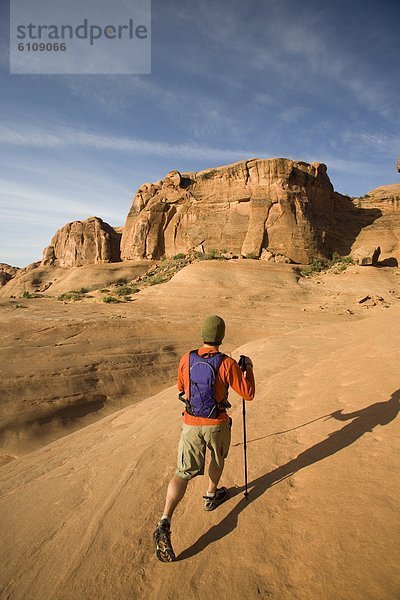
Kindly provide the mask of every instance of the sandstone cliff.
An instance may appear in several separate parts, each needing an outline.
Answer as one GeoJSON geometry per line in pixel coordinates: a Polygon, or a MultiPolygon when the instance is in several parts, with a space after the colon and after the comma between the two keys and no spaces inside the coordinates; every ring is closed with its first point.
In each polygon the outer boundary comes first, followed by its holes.
{"type": "Polygon", "coordinates": [[[14,267],[9,265],[5,263],[0,263],[0,287],[4,285],[16,275],[20,269],[18,267],[14,267]]]}
{"type": "Polygon", "coordinates": [[[296,262],[305,263],[317,256],[326,256],[336,250],[344,253],[350,249],[352,239],[343,250],[343,240],[345,236],[345,213],[354,210],[348,198],[335,193],[324,164],[314,163],[310,164],[279,158],[275,159],[254,159],[199,172],[180,173],[172,170],[162,181],[141,186],[136,194],[124,228],[121,243],[121,260],[146,258],[156,259],[165,254],[169,256],[199,248],[206,251],[213,249],[226,249],[238,255],[259,255],[263,249],[285,256],[296,262]]]}
{"type": "Polygon", "coordinates": [[[42,266],[52,265],[63,267],[83,266],[81,265],[115,262],[120,261],[120,234],[115,231],[112,227],[97,217],[91,217],[84,221],[76,221],[67,224],[55,233],[49,246],[43,251],[42,266]]]}
{"type": "Polygon", "coordinates": [[[354,202],[360,212],[378,210],[381,216],[372,223],[366,225],[361,229],[352,246],[352,252],[363,246],[368,246],[379,245],[381,249],[380,262],[388,266],[397,266],[400,261],[400,184],[389,184],[373,189],[361,198],[355,199],[354,202]]]}
{"type": "Polygon", "coordinates": [[[356,206],[360,208],[378,208],[383,212],[393,212],[400,211],[400,184],[388,184],[376,188],[370,191],[363,197],[355,199],[356,206]]]}

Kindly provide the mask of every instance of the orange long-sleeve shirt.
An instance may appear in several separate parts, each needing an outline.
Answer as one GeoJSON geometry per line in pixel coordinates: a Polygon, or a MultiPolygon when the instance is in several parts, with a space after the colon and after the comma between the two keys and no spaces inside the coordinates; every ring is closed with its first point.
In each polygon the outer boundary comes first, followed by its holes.
{"type": "MultiPolygon", "coordinates": [[[[225,398],[227,387],[231,387],[245,400],[250,401],[254,398],[255,392],[255,386],[254,375],[252,369],[247,370],[246,377],[241,370],[237,362],[229,356],[225,356],[218,370],[215,381],[215,398],[217,403],[222,401],[225,398]]],[[[178,388],[179,392],[185,392],[186,398],[190,399],[189,360],[189,353],[187,353],[181,358],[178,369],[178,388]]],[[[189,415],[185,409],[183,416],[183,420],[184,424],[201,426],[206,425],[216,425],[222,422],[227,422],[229,418],[226,412],[221,412],[217,419],[206,418],[189,415]]],[[[217,352],[207,347],[203,347],[198,350],[198,354],[201,356],[208,353],[212,354],[217,352]]]]}

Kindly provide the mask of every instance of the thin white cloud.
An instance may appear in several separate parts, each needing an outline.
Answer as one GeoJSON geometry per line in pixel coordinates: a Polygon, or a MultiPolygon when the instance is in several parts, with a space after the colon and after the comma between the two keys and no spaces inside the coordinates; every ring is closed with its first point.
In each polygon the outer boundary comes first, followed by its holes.
{"type": "Polygon", "coordinates": [[[342,136],[344,141],[347,143],[352,143],[357,149],[366,148],[370,151],[372,146],[376,153],[384,154],[388,156],[396,157],[400,152],[400,134],[389,134],[381,132],[371,132],[367,131],[361,132],[345,131],[342,136]]]}
{"type": "Polygon", "coordinates": [[[98,216],[106,220],[110,220],[115,224],[116,219],[121,223],[125,217],[128,207],[123,212],[119,209],[114,209],[105,203],[107,199],[99,195],[99,189],[93,190],[91,195],[93,199],[90,203],[87,198],[89,187],[81,190],[80,194],[66,193],[54,184],[54,190],[50,193],[43,190],[43,186],[35,185],[31,183],[19,183],[2,179],[0,183],[0,198],[4,199],[0,204],[0,219],[3,224],[12,221],[27,222],[33,225],[51,224],[61,226],[68,220],[79,220],[94,216],[98,216]],[[81,193],[82,198],[78,198],[81,193]]]}
{"type": "Polygon", "coordinates": [[[22,126],[14,124],[12,127],[0,126],[0,143],[29,147],[39,147],[49,149],[68,146],[79,146],[86,147],[96,150],[104,150],[122,152],[129,152],[134,154],[167,158],[179,158],[216,161],[223,160],[231,161],[245,159],[255,153],[245,149],[229,149],[217,148],[194,143],[170,143],[159,141],[152,141],[124,136],[104,135],[80,129],[67,128],[63,127],[56,128],[51,132],[46,131],[45,128],[33,128],[27,125],[22,126]]]}

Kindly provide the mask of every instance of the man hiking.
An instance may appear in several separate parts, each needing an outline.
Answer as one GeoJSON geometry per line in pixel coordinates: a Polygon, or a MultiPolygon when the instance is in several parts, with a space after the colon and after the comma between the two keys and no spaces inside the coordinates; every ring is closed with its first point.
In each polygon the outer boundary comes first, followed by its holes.
{"type": "Polygon", "coordinates": [[[243,357],[244,374],[236,361],[230,357],[218,351],[225,335],[225,324],[222,318],[216,315],[211,315],[202,322],[201,333],[204,344],[201,348],[185,354],[181,359],[178,369],[178,383],[179,397],[187,404],[183,414],[183,424],[179,443],[177,469],[168,486],[164,511],[153,535],[157,558],[163,562],[171,562],[176,559],[171,543],[171,520],[175,509],[185,494],[188,481],[198,475],[204,475],[206,448],[210,450],[211,456],[208,473],[209,477],[207,493],[203,497],[205,511],[212,511],[228,498],[228,490],[224,487],[217,487],[223,471],[225,460],[228,454],[231,437],[231,420],[225,410],[231,406],[227,400],[230,386],[245,400],[253,400],[255,393],[255,385],[251,358],[243,357]]]}

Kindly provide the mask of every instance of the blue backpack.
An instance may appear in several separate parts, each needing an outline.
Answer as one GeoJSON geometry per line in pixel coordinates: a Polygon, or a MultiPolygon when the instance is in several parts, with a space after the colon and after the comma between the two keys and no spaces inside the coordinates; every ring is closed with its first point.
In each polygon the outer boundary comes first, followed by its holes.
{"type": "Polygon", "coordinates": [[[186,410],[191,415],[206,418],[217,418],[221,408],[229,408],[230,404],[227,401],[227,387],[225,399],[222,403],[217,403],[215,399],[215,381],[218,370],[222,362],[226,355],[219,353],[206,354],[199,357],[198,350],[190,351],[189,358],[189,367],[190,395],[189,399],[184,399],[183,394],[180,394],[180,398],[186,403],[186,410]]]}

